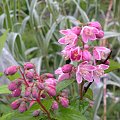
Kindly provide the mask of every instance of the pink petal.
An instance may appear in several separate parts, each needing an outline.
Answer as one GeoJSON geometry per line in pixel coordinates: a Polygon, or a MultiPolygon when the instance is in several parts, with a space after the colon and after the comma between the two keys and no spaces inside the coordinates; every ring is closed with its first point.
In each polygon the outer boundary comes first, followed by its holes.
{"type": "Polygon", "coordinates": [[[85,43],[89,42],[88,41],[88,37],[83,33],[82,35],[81,33],[82,39],[82,41],[85,43]]]}
{"type": "Polygon", "coordinates": [[[63,74],[59,75],[58,80],[58,82],[60,82],[66,79],[69,79],[70,78],[70,74],[68,73],[61,73],[63,74]]]}
{"type": "Polygon", "coordinates": [[[77,72],[76,75],[76,79],[78,84],[80,84],[82,81],[82,75],[81,77],[80,73],[77,72]]]}
{"type": "Polygon", "coordinates": [[[98,84],[100,83],[100,77],[95,75],[94,76],[93,78],[95,83],[98,84]]]}
{"type": "Polygon", "coordinates": [[[98,65],[101,67],[99,68],[102,68],[104,70],[108,69],[109,67],[110,66],[103,64],[98,65]]]}
{"type": "Polygon", "coordinates": [[[55,74],[59,74],[63,73],[62,70],[61,66],[60,69],[59,67],[56,71],[55,69],[55,74]]]}
{"type": "Polygon", "coordinates": [[[105,47],[99,46],[94,48],[98,51],[108,52],[109,54],[110,51],[111,50],[105,47]]]}
{"type": "Polygon", "coordinates": [[[70,33],[70,29],[66,29],[68,30],[60,30],[59,32],[64,35],[68,35],[70,33]]]}
{"type": "Polygon", "coordinates": [[[93,71],[97,68],[95,66],[91,65],[85,65],[84,68],[89,71],[93,71]]]}
{"type": "Polygon", "coordinates": [[[88,81],[91,82],[93,81],[93,76],[92,72],[90,72],[84,75],[83,73],[83,78],[88,81]]]}
{"type": "Polygon", "coordinates": [[[96,60],[101,60],[101,57],[100,52],[95,49],[93,51],[93,55],[96,60]]]}
{"type": "Polygon", "coordinates": [[[61,44],[67,44],[65,38],[63,37],[61,38],[57,41],[61,44]]]}

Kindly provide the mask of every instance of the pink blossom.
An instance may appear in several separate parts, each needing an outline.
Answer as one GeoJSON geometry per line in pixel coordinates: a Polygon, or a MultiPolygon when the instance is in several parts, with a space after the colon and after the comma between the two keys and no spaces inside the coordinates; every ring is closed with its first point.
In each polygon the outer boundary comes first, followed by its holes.
{"type": "Polygon", "coordinates": [[[15,81],[11,82],[8,86],[8,89],[11,91],[15,91],[13,90],[17,89],[17,85],[15,81]]]}
{"type": "Polygon", "coordinates": [[[58,105],[57,101],[53,101],[52,105],[52,109],[55,110],[57,110],[59,106],[58,105]]]}
{"type": "Polygon", "coordinates": [[[34,64],[33,64],[29,62],[28,62],[24,64],[24,69],[28,69],[26,70],[33,69],[34,68],[34,64]]]}
{"type": "Polygon", "coordinates": [[[88,26],[97,28],[99,30],[103,29],[102,28],[101,24],[99,22],[95,21],[94,22],[90,22],[89,21],[88,26]]]}
{"type": "Polygon", "coordinates": [[[97,65],[95,71],[93,73],[93,78],[96,84],[98,84],[100,81],[100,76],[101,78],[104,74],[104,70],[108,69],[110,67],[108,65],[100,64],[101,65],[97,65]]]}
{"type": "Polygon", "coordinates": [[[21,100],[19,99],[14,101],[11,103],[11,107],[14,111],[15,110],[20,106],[21,100]]]}
{"type": "Polygon", "coordinates": [[[66,108],[69,106],[69,100],[67,98],[63,97],[59,97],[61,105],[66,108]]]}
{"type": "Polygon", "coordinates": [[[81,31],[82,41],[85,43],[89,42],[87,41],[89,40],[93,41],[96,40],[96,34],[98,34],[98,29],[94,27],[84,26],[81,31]]]}
{"type": "Polygon", "coordinates": [[[24,112],[28,109],[27,108],[26,102],[23,101],[20,105],[18,111],[19,109],[19,112],[23,113],[24,112]]]}
{"type": "Polygon", "coordinates": [[[65,73],[70,73],[72,70],[73,65],[71,64],[67,64],[63,66],[62,67],[62,72],[65,73]]]}
{"type": "Polygon", "coordinates": [[[104,32],[101,30],[96,34],[96,38],[103,38],[104,36],[104,32]]]}
{"type": "Polygon", "coordinates": [[[81,28],[78,26],[76,26],[72,28],[71,31],[75,34],[79,36],[81,32],[81,28]]]}
{"type": "Polygon", "coordinates": [[[86,61],[84,62],[83,62],[80,64],[79,65],[77,69],[76,76],[77,83],[80,84],[82,81],[84,79],[90,82],[94,81],[93,80],[93,72],[95,69],[96,68],[92,65],[88,64],[88,62],[86,61]]]}
{"type": "Polygon", "coordinates": [[[110,49],[106,48],[107,47],[98,46],[96,47],[94,47],[93,51],[93,55],[96,60],[106,59],[106,57],[108,54],[109,52],[110,54],[110,49]]]}
{"type": "Polygon", "coordinates": [[[80,61],[82,56],[82,52],[79,46],[77,47],[76,47],[72,49],[71,48],[70,55],[70,59],[73,61],[80,61]]]}
{"type": "Polygon", "coordinates": [[[56,94],[56,87],[52,85],[48,85],[44,87],[46,88],[45,89],[47,93],[51,96],[55,96],[56,94]]]}
{"type": "Polygon", "coordinates": [[[65,49],[61,51],[61,54],[66,58],[64,59],[69,59],[70,57],[70,52],[72,48],[76,48],[72,45],[68,45],[64,48],[65,49]]]}
{"type": "Polygon", "coordinates": [[[82,60],[85,61],[90,61],[92,57],[90,52],[87,50],[83,50],[82,53],[82,60]]]}
{"type": "Polygon", "coordinates": [[[36,117],[40,115],[40,110],[36,110],[31,114],[35,117],[36,117]]]}
{"type": "Polygon", "coordinates": [[[67,44],[65,45],[70,44],[76,45],[78,38],[77,40],[77,35],[72,32],[70,31],[72,30],[61,30],[60,32],[65,35],[65,36],[59,39],[58,42],[61,44],[67,44]],[[64,31],[64,32],[63,33],[63,31],[64,31]]]}
{"type": "Polygon", "coordinates": [[[59,68],[56,70],[55,69],[55,74],[58,74],[59,75],[58,80],[58,82],[60,82],[66,79],[69,79],[71,77],[71,73],[67,72],[69,73],[65,73],[63,72],[61,67],[59,68]]]}
{"type": "Polygon", "coordinates": [[[22,89],[18,88],[12,92],[12,96],[15,97],[19,97],[21,94],[21,90],[22,89]]]}

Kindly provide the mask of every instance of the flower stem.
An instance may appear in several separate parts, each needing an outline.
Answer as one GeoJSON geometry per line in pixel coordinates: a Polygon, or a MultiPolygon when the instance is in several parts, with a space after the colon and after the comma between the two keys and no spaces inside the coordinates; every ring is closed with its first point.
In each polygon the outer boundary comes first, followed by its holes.
{"type": "Polygon", "coordinates": [[[79,91],[80,96],[80,100],[84,99],[83,98],[83,89],[84,81],[81,81],[83,82],[79,85],[79,89],[80,93],[79,91]]]}

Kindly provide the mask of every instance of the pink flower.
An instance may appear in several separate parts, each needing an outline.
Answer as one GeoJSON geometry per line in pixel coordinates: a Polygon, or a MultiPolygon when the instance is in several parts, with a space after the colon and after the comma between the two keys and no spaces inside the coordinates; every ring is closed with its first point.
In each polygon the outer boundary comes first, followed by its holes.
{"type": "Polygon", "coordinates": [[[55,96],[56,94],[56,86],[51,85],[47,85],[46,87],[45,85],[45,89],[47,93],[51,96],[55,96]]]}
{"type": "Polygon", "coordinates": [[[63,73],[70,73],[72,70],[73,65],[71,64],[67,64],[63,66],[62,65],[62,69],[63,73]]]}
{"type": "Polygon", "coordinates": [[[27,71],[26,74],[25,74],[27,79],[32,80],[34,77],[34,73],[30,71],[27,71]]]}
{"type": "Polygon", "coordinates": [[[71,48],[70,55],[70,59],[73,61],[80,61],[82,56],[82,51],[81,51],[79,46],[77,47],[76,47],[72,49],[71,48]]]}
{"type": "Polygon", "coordinates": [[[13,90],[17,89],[17,85],[16,82],[12,81],[14,82],[12,82],[8,85],[8,89],[11,91],[15,91],[13,90]]]}
{"type": "Polygon", "coordinates": [[[31,114],[35,117],[36,117],[40,115],[40,110],[36,110],[31,114]]]}
{"type": "Polygon", "coordinates": [[[60,82],[66,79],[72,78],[71,77],[71,72],[67,71],[69,72],[64,73],[64,70],[63,72],[62,67],[58,68],[56,71],[55,69],[55,74],[58,74],[59,75],[58,80],[58,82],[60,82]]]}
{"type": "Polygon", "coordinates": [[[12,66],[8,67],[7,70],[6,68],[4,72],[5,74],[6,75],[14,75],[18,70],[18,66],[12,66]]]}
{"type": "Polygon", "coordinates": [[[70,57],[70,52],[72,48],[76,48],[72,45],[68,45],[64,48],[65,49],[61,51],[61,54],[66,58],[64,59],[69,59],[70,57]]]}
{"type": "Polygon", "coordinates": [[[72,28],[71,31],[75,34],[79,36],[81,32],[81,28],[78,26],[76,26],[72,28]]]}
{"type": "Polygon", "coordinates": [[[93,51],[93,55],[96,60],[106,59],[106,58],[108,54],[109,52],[110,54],[110,49],[106,48],[107,47],[98,46],[96,47],[94,47],[93,51]]]}
{"type": "Polygon", "coordinates": [[[11,107],[14,111],[15,110],[20,106],[21,100],[19,99],[14,101],[11,103],[11,107]]]}
{"type": "Polygon", "coordinates": [[[87,50],[83,50],[82,53],[82,60],[85,61],[90,61],[92,57],[89,51],[87,50]]]}
{"type": "Polygon", "coordinates": [[[18,111],[19,109],[19,112],[23,113],[24,112],[28,109],[27,108],[26,102],[23,101],[20,105],[18,111]]]}
{"type": "Polygon", "coordinates": [[[95,69],[96,68],[92,65],[88,64],[88,62],[86,61],[84,62],[83,62],[80,64],[79,65],[77,69],[76,76],[77,83],[79,84],[83,81],[81,80],[84,79],[90,82],[94,81],[93,80],[93,72],[95,69]]]}
{"type": "Polygon", "coordinates": [[[22,89],[18,88],[12,92],[12,96],[15,97],[19,97],[21,94],[21,90],[22,89]]]}
{"type": "Polygon", "coordinates": [[[72,30],[67,29],[69,30],[61,30],[60,32],[66,36],[61,38],[57,41],[61,44],[67,44],[65,45],[69,44],[76,45],[78,38],[77,40],[77,35],[72,32],[70,31],[72,30]]]}
{"type": "Polygon", "coordinates": [[[96,34],[98,34],[98,29],[94,27],[84,26],[81,31],[81,33],[82,39],[84,43],[87,43],[89,39],[90,40],[92,41],[96,40],[96,34]]]}
{"type": "Polygon", "coordinates": [[[100,76],[101,78],[104,74],[104,70],[108,69],[110,67],[108,65],[100,64],[101,65],[97,65],[95,71],[93,73],[93,78],[96,84],[98,84],[100,81],[100,76]]]}
{"type": "Polygon", "coordinates": [[[102,28],[100,23],[96,21],[94,22],[90,22],[89,21],[88,26],[97,28],[99,30],[103,29],[102,28]]]}

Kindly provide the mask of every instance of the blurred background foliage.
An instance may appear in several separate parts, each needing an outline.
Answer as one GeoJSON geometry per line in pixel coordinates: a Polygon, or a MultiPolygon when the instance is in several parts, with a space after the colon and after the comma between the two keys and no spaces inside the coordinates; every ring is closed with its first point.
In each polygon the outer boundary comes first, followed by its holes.
{"type": "MultiPolygon", "coordinates": [[[[54,70],[65,63],[64,59],[60,56],[61,47],[57,41],[61,36],[59,32],[60,29],[65,29],[73,27],[71,26],[79,25],[80,22],[99,21],[102,25],[105,31],[105,35],[103,39],[99,44],[106,45],[112,50],[112,54],[111,59],[119,63],[120,63],[120,0],[0,0],[0,60],[0,69],[1,73],[6,67],[17,64],[23,65],[24,62],[29,61],[33,62],[37,67],[37,71],[39,74],[45,72],[54,72],[54,70]]],[[[107,120],[119,120],[120,118],[120,73],[119,69],[109,73],[109,77],[107,81],[107,120]]],[[[92,86],[95,91],[94,119],[97,120],[103,119],[103,91],[104,87],[102,81],[101,84],[98,88],[92,86]],[[95,92],[97,88],[97,93],[95,92]]],[[[11,109],[9,107],[5,107],[7,105],[1,104],[3,99],[6,99],[2,96],[0,96],[0,108],[4,107],[6,109],[0,109],[1,116],[11,109]]],[[[2,84],[8,84],[9,82],[5,77],[1,75],[0,79],[2,84]]],[[[112,67],[116,64],[113,62],[112,67]]],[[[116,65],[120,68],[120,64],[116,65]]]]}

